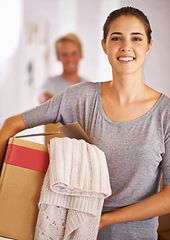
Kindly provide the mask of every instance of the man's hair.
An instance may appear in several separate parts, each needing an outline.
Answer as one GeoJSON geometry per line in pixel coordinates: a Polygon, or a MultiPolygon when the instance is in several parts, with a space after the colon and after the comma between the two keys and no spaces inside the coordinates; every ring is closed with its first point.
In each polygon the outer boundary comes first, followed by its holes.
{"type": "Polygon", "coordinates": [[[69,33],[67,34],[62,36],[57,39],[55,43],[55,50],[57,55],[58,53],[58,47],[59,43],[66,41],[71,41],[75,43],[79,46],[80,52],[82,52],[82,45],[80,40],[78,36],[73,33],[69,33]]]}

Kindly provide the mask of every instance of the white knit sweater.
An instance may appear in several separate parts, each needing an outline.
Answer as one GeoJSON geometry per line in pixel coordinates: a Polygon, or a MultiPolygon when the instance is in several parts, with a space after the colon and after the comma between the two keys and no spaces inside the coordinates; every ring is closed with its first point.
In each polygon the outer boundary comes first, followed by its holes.
{"type": "Polygon", "coordinates": [[[71,139],[66,137],[64,138],[54,138],[50,140],[49,150],[50,162],[44,181],[39,204],[40,210],[37,223],[35,235],[35,240],[47,239],[51,240],[54,239],[56,240],[63,239],[67,240],[72,239],[79,239],[83,240],[96,239],[98,231],[99,224],[104,198],[108,197],[111,193],[108,171],[104,153],[94,145],[88,143],[82,140],[71,139]]]}

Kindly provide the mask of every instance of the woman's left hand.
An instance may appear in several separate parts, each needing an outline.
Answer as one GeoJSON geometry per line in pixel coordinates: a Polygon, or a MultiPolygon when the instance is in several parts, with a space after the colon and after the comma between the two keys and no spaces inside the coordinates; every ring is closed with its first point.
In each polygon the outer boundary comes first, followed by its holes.
{"type": "Polygon", "coordinates": [[[105,226],[106,226],[105,222],[105,218],[106,214],[102,214],[100,220],[98,231],[105,226]]]}

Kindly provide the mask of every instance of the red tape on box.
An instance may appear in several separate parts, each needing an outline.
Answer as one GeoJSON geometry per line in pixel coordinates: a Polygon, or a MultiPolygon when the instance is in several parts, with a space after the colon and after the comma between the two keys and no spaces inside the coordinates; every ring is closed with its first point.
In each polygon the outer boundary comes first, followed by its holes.
{"type": "Polygon", "coordinates": [[[9,144],[7,150],[7,151],[4,162],[7,164],[8,164],[29,169],[38,171],[42,172],[46,172],[49,164],[49,156],[48,152],[29,148],[13,144],[9,144]]]}

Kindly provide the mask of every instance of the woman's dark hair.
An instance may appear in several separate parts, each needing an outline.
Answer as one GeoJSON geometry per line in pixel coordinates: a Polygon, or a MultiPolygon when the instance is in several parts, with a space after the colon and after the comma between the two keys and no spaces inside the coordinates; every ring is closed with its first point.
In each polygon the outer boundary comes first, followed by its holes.
{"type": "Polygon", "coordinates": [[[152,39],[151,34],[152,32],[150,24],[148,19],[144,13],[138,9],[128,6],[127,7],[123,7],[114,11],[111,12],[108,16],[103,27],[103,41],[106,42],[106,40],[109,30],[110,25],[112,21],[119,17],[123,15],[131,15],[136,17],[143,22],[143,23],[145,27],[146,34],[148,38],[148,43],[150,43],[151,37],[152,39]]]}

